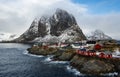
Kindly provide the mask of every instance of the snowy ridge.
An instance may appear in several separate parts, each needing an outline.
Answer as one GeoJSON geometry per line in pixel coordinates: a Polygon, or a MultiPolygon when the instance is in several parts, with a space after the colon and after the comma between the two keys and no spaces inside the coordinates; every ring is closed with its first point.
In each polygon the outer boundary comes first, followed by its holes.
{"type": "Polygon", "coordinates": [[[9,33],[1,32],[0,33],[0,41],[10,41],[18,37],[17,35],[9,33]]]}
{"type": "Polygon", "coordinates": [[[96,31],[92,32],[91,36],[88,37],[89,40],[108,40],[113,39],[111,37],[105,34],[100,30],[94,30],[96,31]]]}

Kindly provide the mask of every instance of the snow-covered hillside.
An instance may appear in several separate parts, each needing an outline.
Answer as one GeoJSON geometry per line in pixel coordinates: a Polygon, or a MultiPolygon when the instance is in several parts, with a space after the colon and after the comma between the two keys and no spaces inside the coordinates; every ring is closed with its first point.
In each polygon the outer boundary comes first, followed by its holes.
{"type": "Polygon", "coordinates": [[[9,33],[1,32],[0,33],[0,41],[10,41],[18,37],[17,35],[9,33]]]}
{"type": "Polygon", "coordinates": [[[82,31],[78,25],[73,15],[70,14],[66,11],[61,9],[57,9],[55,13],[53,15],[49,16],[43,16],[36,20],[36,19],[33,21],[29,29],[25,32],[18,38],[14,41],[21,42],[72,42],[78,40],[82,40],[86,39],[86,38],[82,31]]]}
{"type": "Polygon", "coordinates": [[[93,32],[92,33],[88,38],[90,40],[111,40],[112,38],[111,37],[107,35],[103,32],[100,30],[96,30],[93,32]]]}

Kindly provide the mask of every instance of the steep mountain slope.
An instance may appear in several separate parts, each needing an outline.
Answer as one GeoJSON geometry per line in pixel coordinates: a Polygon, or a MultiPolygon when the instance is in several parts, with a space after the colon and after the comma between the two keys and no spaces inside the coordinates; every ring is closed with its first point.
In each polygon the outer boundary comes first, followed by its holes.
{"type": "Polygon", "coordinates": [[[58,41],[65,42],[71,42],[79,40],[83,40],[86,39],[86,38],[82,31],[77,24],[76,20],[75,20],[74,16],[65,11],[66,10],[57,9],[55,13],[51,16],[47,17],[49,16],[43,16],[38,20],[34,20],[29,29],[18,38],[15,40],[18,42],[28,42],[26,41],[39,42],[37,41],[42,42],[60,42],[58,41]]]}
{"type": "Polygon", "coordinates": [[[25,32],[19,37],[16,39],[14,40],[17,42],[25,42],[30,41],[34,39],[38,36],[38,20],[36,18],[32,23],[29,29],[25,32]]]}

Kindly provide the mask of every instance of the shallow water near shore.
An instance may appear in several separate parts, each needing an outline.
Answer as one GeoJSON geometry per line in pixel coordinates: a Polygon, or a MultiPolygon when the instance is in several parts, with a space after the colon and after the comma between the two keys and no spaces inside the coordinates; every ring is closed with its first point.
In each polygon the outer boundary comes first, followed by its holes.
{"type": "MultiPolygon", "coordinates": [[[[69,65],[69,62],[61,61],[52,61],[51,58],[53,56],[41,56],[29,54],[27,54],[29,53],[25,50],[31,46],[27,44],[5,43],[0,43],[0,77],[98,77],[99,76],[95,76],[81,74],[81,73],[69,65]]],[[[100,76],[99,77],[114,77],[114,75],[112,74],[108,74],[100,76]]]]}

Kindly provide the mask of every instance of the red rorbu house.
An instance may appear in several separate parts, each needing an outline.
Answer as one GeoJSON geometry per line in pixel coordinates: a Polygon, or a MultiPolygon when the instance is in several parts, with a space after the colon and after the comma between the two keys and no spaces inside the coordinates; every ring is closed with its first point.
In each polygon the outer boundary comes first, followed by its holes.
{"type": "Polygon", "coordinates": [[[94,56],[98,56],[100,58],[112,58],[112,54],[107,54],[103,52],[100,52],[98,55],[96,52],[86,51],[77,50],[76,53],[80,55],[88,56],[92,56],[90,57],[94,56]]]}
{"type": "Polygon", "coordinates": [[[103,47],[99,44],[96,44],[94,47],[95,50],[99,50],[103,47]]]}
{"type": "Polygon", "coordinates": [[[102,52],[98,55],[98,57],[103,58],[112,58],[112,54],[106,54],[102,52]]]}
{"type": "Polygon", "coordinates": [[[76,53],[81,55],[88,56],[96,56],[96,52],[86,51],[77,50],[77,52],[76,53]]]}

